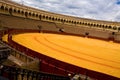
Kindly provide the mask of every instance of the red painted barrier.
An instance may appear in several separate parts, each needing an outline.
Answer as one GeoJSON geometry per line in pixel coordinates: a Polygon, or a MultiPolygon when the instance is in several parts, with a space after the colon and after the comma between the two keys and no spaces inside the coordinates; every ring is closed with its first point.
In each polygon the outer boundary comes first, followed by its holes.
{"type": "MultiPolygon", "coordinates": [[[[40,32],[37,30],[11,30],[9,31],[8,32],[8,42],[11,46],[20,51],[28,55],[29,56],[40,59],[41,60],[40,67],[40,71],[49,72],[47,73],[52,73],[57,74],[64,75],[68,76],[66,75],[71,74],[73,75],[78,73],[89,76],[89,77],[99,80],[120,80],[120,79],[115,77],[111,76],[101,73],[90,70],[88,70],[84,68],[79,67],[74,65],[69,64],[55,59],[44,55],[39,53],[27,48],[28,47],[25,47],[21,45],[20,45],[12,40],[12,34],[16,34],[29,32],[40,32]]],[[[66,33],[61,33],[64,34],[66,33]]]]}

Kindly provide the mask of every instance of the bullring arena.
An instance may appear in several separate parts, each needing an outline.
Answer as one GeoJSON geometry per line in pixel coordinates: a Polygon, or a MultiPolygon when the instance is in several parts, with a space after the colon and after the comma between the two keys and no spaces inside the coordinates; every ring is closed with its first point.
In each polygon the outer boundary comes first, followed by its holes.
{"type": "MultiPolygon", "coordinates": [[[[26,58],[31,57],[39,60],[39,65],[38,63],[37,69],[31,70],[33,71],[37,71],[44,72],[48,75],[42,79],[41,77],[38,77],[38,79],[34,76],[32,76],[35,80],[69,80],[76,75],[80,75],[81,80],[120,80],[120,31],[120,23],[116,22],[102,21],[87,19],[78,18],[57,14],[43,11],[32,8],[30,8],[30,6],[27,13],[24,9],[28,8],[27,6],[22,6],[16,3],[9,1],[5,0],[0,2],[1,10],[0,8],[0,13],[1,39],[4,44],[8,45],[14,49],[18,51],[24,53],[16,57],[22,59],[21,55],[23,55],[28,56],[24,58],[26,58]],[[50,73],[54,78],[54,76],[59,78],[56,79],[52,78],[53,79],[50,78],[50,73]],[[58,77],[61,76],[61,78],[58,77]]],[[[22,80],[22,78],[18,77],[17,76],[18,80],[22,80]]],[[[19,65],[19,68],[24,69],[23,67],[19,65]]],[[[10,75],[6,77],[10,78],[10,75]]],[[[14,65],[10,65],[8,66],[12,66],[14,65]]],[[[18,55],[18,53],[15,54],[18,55]]],[[[28,66],[27,69],[29,69],[28,66]]],[[[7,71],[6,74],[8,74],[7,71]]],[[[32,66],[35,64],[31,65],[32,66]]]]}
{"type": "Polygon", "coordinates": [[[47,34],[45,33],[41,34],[37,33],[35,34],[31,33],[33,34],[22,34],[14,36],[13,35],[13,40],[19,44],[20,44],[28,48],[43,54],[44,55],[51,57],[64,62],[75,65],[81,67],[89,69],[96,71],[102,72],[110,75],[114,75],[119,77],[120,71],[120,62],[117,62],[120,60],[119,56],[120,57],[119,53],[120,51],[120,45],[116,43],[103,41],[94,39],[85,38],[73,36],[69,36],[54,34],[47,34]]]}

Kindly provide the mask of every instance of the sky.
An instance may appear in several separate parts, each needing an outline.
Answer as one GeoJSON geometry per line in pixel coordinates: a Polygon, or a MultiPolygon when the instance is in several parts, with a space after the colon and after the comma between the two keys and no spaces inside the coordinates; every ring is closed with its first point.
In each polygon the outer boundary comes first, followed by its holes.
{"type": "Polygon", "coordinates": [[[120,0],[11,0],[14,1],[22,5],[25,5],[36,8],[43,10],[52,12],[66,15],[78,17],[85,18],[87,18],[99,20],[111,21],[120,22],[120,0]]]}

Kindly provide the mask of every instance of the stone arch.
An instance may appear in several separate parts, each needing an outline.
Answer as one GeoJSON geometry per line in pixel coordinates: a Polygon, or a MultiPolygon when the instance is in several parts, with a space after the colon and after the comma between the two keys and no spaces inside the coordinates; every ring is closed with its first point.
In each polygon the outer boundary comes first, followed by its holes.
{"type": "Polygon", "coordinates": [[[96,24],[96,27],[99,27],[99,24],[96,24]]]}
{"type": "Polygon", "coordinates": [[[64,19],[62,18],[60,18],[60,22],[64,22],[64,19]]]}
{"type": "Polygon", "coordinates": [[[62,22],[63,22],[63,18],[59,20],[61,21],[62,22]]]}
{"type": "Polygon", "coordinates": [[[17,11],[18,10],[14,9],[13,12],[16,13],[17,11]]]}
{"type": "Polygon", "coordinates": [[[74,24],[76,24],[76,21],[74,21],[74,24]]]}
{"type": "Polygon", "coordinates": [[[5,7],[5,11],[9,11],[8,7],[5,7]]]}
{"type": "Polygon", "coordinates": [[[63,20],[64,19],[60,18],[60,22],[63,22],[63,20]]]}
{"type": "Polygon", "coordinates": [[[49,19],[49,17],[47,16],[44,17],[47,19],[49,19]]]}
{"type": "Polygon", "coordinates": [[[106,26],[102,25],[100,26],[103,28],[106,26]]]}
{"type": "Polygon", "coordinates": [[[64,20],[63,18],[63,22],[66,22],[65,18],[64,20]]]}
{"type": "Polygon", "coordinates": [[[24,12],[25,16],[27,17],[28,16],[28,12],[24,12]]]}
{"type": "Polygon", "coordinates": [[[16,8],[15,9],[17,14],[19,9],[17,8],[16,8]]]}
{"type": "Polygon", "coordinates": [[[76,23],[77,24],[79,24],[78,20],[76,23]]]}
{"type": "Polygon", "coordinates": [[[0,6],[1,10],[5,10],[5,7],[3,5],[1,7],[0,6]]]}
{"type": "Polygon", "coordinates": [[[61,19],[59,18],[56,20],[61,21],[61,19]]]}
{"type": "Polygon", "coordinates": [[[93,26],[95,27],[96,25],[94,22],[93,26]]]}
{"type": "Polygon", "coordinates": [[[105,25],[106,30],[108,27],[108,25],[105,25]]]}
{"type": "Polygon", "coordinates": [[[115,32],[112,32],[112,35],[115,35],[115,32]]]}
{"type": "Polygon", "coordinates": [[[87,23],[88,26],[90,26],[90,23],[87,23]]]}
{"type": "Polygon", "coordinates": [[[13,11],[13,9],[11,8],[9,8],[9,11],[13,11]]]}
{"type": "Polygon", "coordinates": [[[73,19],[71,22],[72,23],[74,23],[73,19]]]}
{"type": "Polygon", "coordinates": [[[68,23],[71,23],[71,20],[68,20],[68,23]]]}
{"type": "Polygon", "coordinates": [[[54,17],[54,20],[57,21],[57,19],[58,18],[54,17]]]}
{"type": "Polygon", "coordinates": [[[117,27],[115,26],[114,25],[113,30],[117,30],[117,27]]]}
{"type": "Polygon", "coordinates": [[[40,13],[39,18],[41,20],[42,15],[40,13]]]}
{"type": "Polygon", "coordinates": [[[16,12],[20,14],[21,13],[20,9],[16,12]]]}
{"type": "Polygon", "coordinates": [[[89,32],[85,32],[85,36],[88,37],[89,36],[89,32]]]}
{"type": "Polygon", "coordinates": [[[54,17],[54,20],[57,21],[57,17],[54,17]]]}
{"type": "Polygon", "coordinates": [[[45,15],[43,15],[42,18],[45,19],[45,15]]]}
{"type": "Polygon", "coordinates": [[[32,13],[33,18],[35,15],[35,13],[32,13]]]}
{"type": "Polygon", "coordinates": [[[29,12],[29,16],[33,15],[31,14],[33,13],[29,12]]]}
{"type": "Polygon", "coordinates": [[[59,21],[60,21],[60,18],[56,19],[59,21]]]}
{"type": "Polygon", "coordinates": [[[82,22],[80,20],[79,24],[81,25],[82,22]]]}
{"type": "Polygon", "coordinates": [[[9,8],[9,12],[12,16],[13,9],[11,8],[9,8]]]}
{"type": "Polygon", "coordinates": [[[49,20],[53,19],[51,18],[53,17],[49,16],[49,20]]]}
{"type": "Polygon", "coordinates": [[[94,23],[91,23],[92,28],[94,25],[94,23]]]}
{"type": "Polygon", "coordinates": [[[90,26],[93,26],[93,23],[90,23],[90,26]]]}
{"type": "Polygon", "coordinates": [[[85,22],[84,25],[87,25],[87,22],[85,22]]]}
{"type": "Polygon", "coordinates": [[[120,27],[118,27],[118,31],[120,31],[120,27]]]}
{"type": "Polygon", "coordinates": [[[55,19],[56,18],[52,17],[51,20],[54,21],[55,19]]]}
{"type": "Polygon", "coordinates": [[[109,25],[108,28],[109,29],[111,29],[113,27],[109,25]]]}
{"type": "Polygon", "coordinates": [[[82,25],[82,22],[80,20],[79,24],[82,25]]]}
{"type": "Polygon", "coordinates": [[[82,25],[84,25],[84,22],[81,22],[82,25]]]}
{"type": "Polygon", "coordinates": [[[98,27],[101,28],[102,26],[103,25],[99,24],[98,27]]]}
{"type": "Polygon", "coordinates": [[[90,26],[93,26],[93,23],[90,23],[90,26]]]}
{"type": "Polygon", "coordinates": [[[68,23],[68,21],[69,20],[65,19],[65,22],[68,23]]]}
{"type": "Polygon", "coordinates": [[[38,13],[37,12],[35,16],[38,17],[38,13]]]}
{"type": "Polygon", "coordinates": [[[22,15],[25,14],[23,10],[21,12],[22,15]]]}
{"type": "Polygon", "coordinates": [[[101,28],[102,26],[100,23],[98,27],[101,28]]]}

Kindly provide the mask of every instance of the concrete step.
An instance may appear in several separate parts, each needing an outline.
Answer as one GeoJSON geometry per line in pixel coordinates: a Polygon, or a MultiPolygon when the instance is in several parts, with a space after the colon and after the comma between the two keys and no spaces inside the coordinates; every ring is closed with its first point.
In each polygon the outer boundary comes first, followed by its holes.
{"type": "Polygon", "coordinates": [[[8,57],[9,60],[20,66],[24,65],[25,63],[17,58],[11,55],[8,57]]]}

